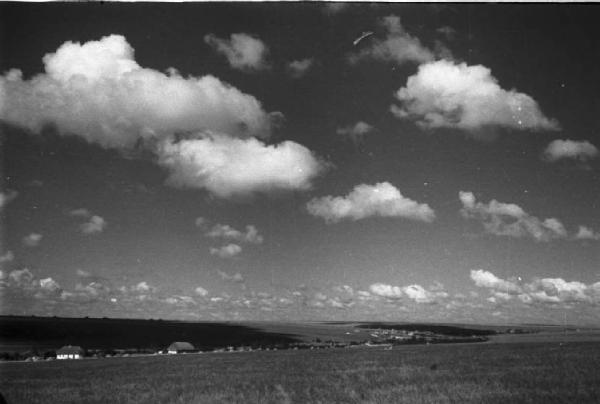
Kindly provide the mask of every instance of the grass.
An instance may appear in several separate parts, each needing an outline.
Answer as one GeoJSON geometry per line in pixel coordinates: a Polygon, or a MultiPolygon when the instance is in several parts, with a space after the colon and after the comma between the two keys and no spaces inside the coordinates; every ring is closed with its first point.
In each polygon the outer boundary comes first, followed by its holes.
{"type": "Polygon", "coordinates": [[[463,344],[395,347],[392,351],[375,348],[359,348],[310,351],[301,350],[168,356],[157,356],[35,363],[4,363],[0,365],[1,381],[0,388],[9,403],[302,403],[594,403],[600,402],[600,343],[577,342],[560,346],[555,343],[463,344]]]}

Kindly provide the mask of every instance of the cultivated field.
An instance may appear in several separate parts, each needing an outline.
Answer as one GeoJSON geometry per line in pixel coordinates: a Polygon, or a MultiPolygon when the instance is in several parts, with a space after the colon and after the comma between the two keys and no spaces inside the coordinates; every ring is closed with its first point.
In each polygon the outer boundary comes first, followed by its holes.
{"type": "Polygon", "coordinates": [[[1,390],[9,403],[249,403],[568,403],[600,403],[600,344],[596,342],[542,343],[516,343],[496,343],[397,346],[392,350],[360,347],[343,349],[270,351],[114,358],[34,363],[0,363],[1,390]]]}

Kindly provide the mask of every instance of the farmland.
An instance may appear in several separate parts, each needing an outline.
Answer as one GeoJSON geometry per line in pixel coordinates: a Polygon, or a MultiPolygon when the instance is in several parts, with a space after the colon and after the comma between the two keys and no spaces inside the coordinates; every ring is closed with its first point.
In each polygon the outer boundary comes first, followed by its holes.
{"type": "Polygon", "coordinates": [[[363,403],[448,403],[452,402],[473,403],[537,402],[552,403],[600,403],[600,344],[593,342],[546,343],[542,342],[521,343],[514,341],[510,344],[500,343],[396,346],[391,350],[363,347],[342,349],[270,351],[151,356],[72,361],[56,361],[36,363],[0,363],[2,378],[1,390],[9,403],[233,403],[239,402],[282,403],[363,403]]]}

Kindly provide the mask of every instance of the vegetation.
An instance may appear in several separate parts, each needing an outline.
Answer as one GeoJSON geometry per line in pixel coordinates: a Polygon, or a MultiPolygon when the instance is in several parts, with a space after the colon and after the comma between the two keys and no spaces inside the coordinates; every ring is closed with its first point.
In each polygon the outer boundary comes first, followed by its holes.
{"type": "Polygon", "coordinates": [[[41,351],[56,349],[68,344],[81,346],[85,349],[100,349],[104,350],[119,349],[133,349],[138,352],[163,349],[175,341],[188,341],[200,349],[210,349],[218,347],[248,345],[257,346],[266,345],[287,344],[298,341],[294,336],[272,332],[267,332],[256,328],[238,324],[207,322],[197,322],[94,318],[25,317],[19,316],[0,316],[0,340],[4,346],[0,351],[9,351],[8,347],[12,346],[41,351]]]}
{"type": "Polygon", "coordinates": [[[600,344],[592,342],[543,343],[417,345],[397,346],[391,349],[357,347],[344,349],[271,351],[152,356],[90,360],[25,363],[7,362],[0,364],[0,388],[9,403],[246,403],[452,403],[513,403],[532,402],[555,403],[600,403],[600,344]]]}

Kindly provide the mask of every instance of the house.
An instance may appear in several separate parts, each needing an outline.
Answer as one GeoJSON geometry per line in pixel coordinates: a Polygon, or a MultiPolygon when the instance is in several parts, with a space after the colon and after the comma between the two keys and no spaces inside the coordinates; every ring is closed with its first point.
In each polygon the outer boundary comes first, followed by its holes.
{"type": "Polygon", "coordinates": [[[173,342],[167,349],[168,354],[188,353],[196,351],[195,347],[190,343],[188,342],[173,342]]]}
{"type": "Polygon", "coordinates": [[[57,351],[57,359],[80,359],[82,358],[84,353],[83,349],[79,346],[75,346],[67,345],[68,346],[64,346],[58,350],[57,351]]]}

